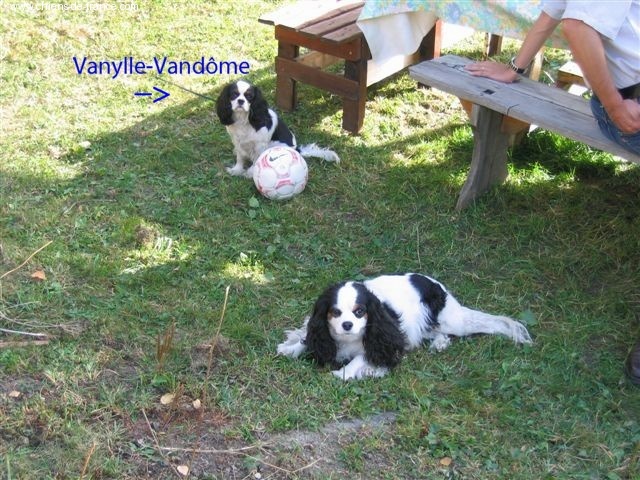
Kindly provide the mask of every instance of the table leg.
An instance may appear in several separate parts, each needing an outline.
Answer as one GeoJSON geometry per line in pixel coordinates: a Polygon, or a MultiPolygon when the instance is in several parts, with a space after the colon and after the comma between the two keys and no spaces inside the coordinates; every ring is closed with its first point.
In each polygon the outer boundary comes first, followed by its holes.
{"type": "Polygon", "coordinates": [[[502,50],[502,36],[493,34],[489,34],[488,45],[487,44],[486,56],[491,57],[500,54],[502,50]]]}
{"type": "MultiPolygon", "coordinates": [[[[288,73],[284,68],[276,73],[276,105],[281,109],[285,111],[291,111],[296,108],[297,100],[297,87],[296,82],[288,73]]],[[[293,60],[299,55],[299,48],[298,46],[279,41],[278,44],[278,58],[293,60]]]]}
{"type": "Polygon", "coordinates": [[[345,66],[344,77],[348,79],[357,82],[358,91],[355,99],[343,98],[343,120],[342,125],[344,129],[353,133],[358,133],[363,126],[366,108],[367,92],[367,68],[368,48],[363,40],[359,45],[361,53],[359,60],[353,61],[345,60],[345,66]]]}
{"type": "Polygon", "coordinates": [[[438,19],[432,28],[422,40],[419,49],[419,61],[429,60],[440,57],[441,53],[442,25],[442,20],[438,19]]]}

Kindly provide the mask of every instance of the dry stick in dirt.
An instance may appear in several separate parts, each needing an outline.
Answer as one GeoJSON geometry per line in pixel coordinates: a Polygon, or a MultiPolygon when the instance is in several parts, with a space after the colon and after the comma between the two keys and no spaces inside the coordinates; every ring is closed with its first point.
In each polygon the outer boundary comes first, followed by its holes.
{"type": "MultiPolygon", "coordinates": [[[[34,333],[0,328],[0,332],[14,334],[38,337],[42,340],[30,342],[0,342],[0,348],[9,347],[16,347],[28,345],[42,345],[48,343],[48,335],[43,333],[34,333]]],[[[29,262],[29,260],[53,242],[49,241],[34,252],[18,266],[11,270],[0,275],[0,280],[1,280],[20,269],[29,262]]]]}

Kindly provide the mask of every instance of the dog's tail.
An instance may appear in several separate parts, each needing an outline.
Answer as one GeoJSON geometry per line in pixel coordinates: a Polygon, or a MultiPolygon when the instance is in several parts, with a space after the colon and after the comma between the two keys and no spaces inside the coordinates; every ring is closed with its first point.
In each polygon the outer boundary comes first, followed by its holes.
{"type": "Polygon", "coordinates": [[[339,156],[332,150],[320,147],[314,143],[314,144],[301,145],[297,147],[299,152],[303,157],[313,157],[320,158],[326,161],[331,162],[340,162],[339,156]]]}
{"type": "Polygon", "coordinates": [[[466,307],[462,307],[464,313],[462,325],[460,325],[465,332],[461,336],[479,333],[503,335],[510,338],[517,343],[524,343],[531,344],[532,340],[525,326],[519,322],[508,317],[495,315],[472,309],[466,307]]]}

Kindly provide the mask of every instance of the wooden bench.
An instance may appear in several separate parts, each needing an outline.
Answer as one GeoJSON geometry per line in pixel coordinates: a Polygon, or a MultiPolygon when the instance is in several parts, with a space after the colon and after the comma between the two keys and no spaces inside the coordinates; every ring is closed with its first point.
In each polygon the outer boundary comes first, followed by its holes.
{"type": "Polygon", "coordinates": [[[278,53],[275,61],[276,75],[276,104],[281,110],[290,111],[295,109],[297,101],[296,82],[301,82],[340,96],[343,101],[343,128],[356,134],[362,128],[365,114],[367,87],[419,61],[439,57],[441,24],[440,20],[423,41],[417,52],[400,60],[396,59],[384,65],[376,65],[370,61],[371,56],[366,40],[356,23],[365,2],[352,0],[324,1],[303,1],[286,6],[260,17],[259,22],[275,27],[275,37],[278,42],[278,53]],[[344,61],[344,73],[335,73],[323,69],[340,61],[344,61]]]}
{"type": "Polygon", "coordinates": [[[472,104],[470,117],[474,135],[474,146],[469,174],[458,199],[456,209],[463,209],[493,185],[503,182],[507,176],[507,151],[514,133],[513,123],[533,124],[633,162],[640,163],[640,157],[609,140],[601,133],[591,112],[588,100],[555,87],[546,85],[523,77],[517,82],[508,84],[481,77],[473,77],[463,69],[472,60],[452,55],[448,55],[430,61],[426,61],[409,68],[410,76],[419,82],[452,94],[472,104]]]}

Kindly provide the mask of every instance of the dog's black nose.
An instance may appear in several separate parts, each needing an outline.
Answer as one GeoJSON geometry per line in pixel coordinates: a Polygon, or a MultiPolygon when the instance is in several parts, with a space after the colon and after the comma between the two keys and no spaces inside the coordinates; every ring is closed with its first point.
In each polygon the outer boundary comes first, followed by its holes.
{"type": "Polygon", "coordinates": [[[349,331],[352,329],[353,325],[353,323],[351,322],[344,322],[342,323],[342,327],[345,331],[349,331]]]}
{"type": "Polygon", "coordinates": [[[237,104],[239,105],[243,105],[245,101],[244,99],[237,99],[237,104]]]}

